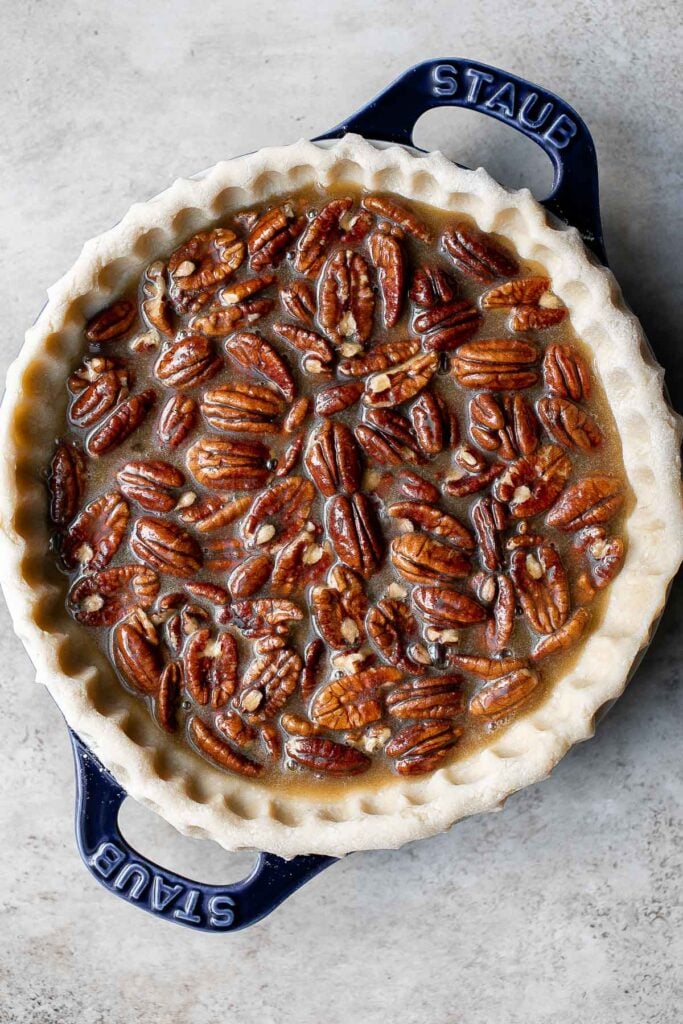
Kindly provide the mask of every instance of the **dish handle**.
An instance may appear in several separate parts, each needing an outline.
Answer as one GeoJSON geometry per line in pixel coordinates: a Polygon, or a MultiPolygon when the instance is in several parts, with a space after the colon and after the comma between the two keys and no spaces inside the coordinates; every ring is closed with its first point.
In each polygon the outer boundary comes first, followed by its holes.
{"type": "Polygon", "coordinates": [[[413,146],[413,132],[420,115],[435,107],[452,106],[472,109],[507,124],[539,145],[551,160],[554,170],[552,192],[541,202],[548,211],[578,229],[585,243],[604,264],[606,260],[600,213],[597,160],[593,140],[585,123],[572,107],[554,93],[498,68],[460,58],[426,60],[411,67],[362,108],[314,141],[336,138],[353,131],[368,139],[413,146]]]}
{"type": "Polygon", "coordinates": [[[93,877],[111,893],[158,917],[197,930],[211,932],[236,931],[255,923],[276,909],[284,900],[335,860],[328,856],[302,856],[286,861],[272,854],[258,853],[255,866],[247,877],[235,883],[216,885],[197,882],[161,867],[139,853],[124,839],[118,824],[118,814],[127,794],[75,733],[70,731],[76,770],[76,831],[79,853],[93,877]]]}

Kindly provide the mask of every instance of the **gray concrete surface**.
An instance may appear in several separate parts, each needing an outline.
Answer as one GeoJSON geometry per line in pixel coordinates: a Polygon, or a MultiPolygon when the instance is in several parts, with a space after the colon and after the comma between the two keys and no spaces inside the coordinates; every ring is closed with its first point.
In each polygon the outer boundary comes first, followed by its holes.
{"type": "MultiPolygon", "coordinates": [[[[0,1021],[15,1024],[203,1024],[207,1021],[385,1024],[672,1024],[681,1019],[683,808],[680,668],[682,595],[677,587],[659,632],[630,689],[601,726],[597,739],[571,752],[549,781],[510,800],[503,813],[464,822],[450,833],[399,852],[352,856],[319,877],[265,922],[241,934],[210,938],[161,924],[99,890],[79,862],[72,833],[73,784],[69,746],[61,718],[46,694],[35,687],[30,665],[0,609],[1,720],[0,724],[0,1021]]],[[[72,263],[84,239],[111,225],[132,202],[221,157],[319,132],[350,112],[410,63],[429,56],[465,55],[524,74],[572,100],[593,129],[601,160],[604,220],[612,264],[668,372],[671,390],[681,397],[680,199],[679,20],[674,2],[565,2],[339,2],[73,2],[0,0],[0,236],[3,322],[2,369],[13,358],[50,282],[72,263]]],[[[492,131],[475,116],[440,112],[425,119],[417,138],[467,163],[484,163],[505,182],[542,182],[547,169],[501,129],[492,131]]],[[[140,807],[125,808],[128,836],[169,865],[216,882],[239,875],[239,865],[210,844],[184,839],[140,807]]]]}

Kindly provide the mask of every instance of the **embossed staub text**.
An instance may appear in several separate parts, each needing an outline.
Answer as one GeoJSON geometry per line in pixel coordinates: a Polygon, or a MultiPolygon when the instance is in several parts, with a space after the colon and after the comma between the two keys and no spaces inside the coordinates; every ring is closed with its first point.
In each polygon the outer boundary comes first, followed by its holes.
{"type": "Polygon", "coordinates": [[[431,78],[431,87],[435,97],[458,99],[460,105],[491,114],[518,125],[528,133],[536,135],[558,150],[566,148],[577,134],[578,128],[574,120],[566,114],[557,110],[557,105],[553,98],[510,79],[503,79],[475,66],[456,67],[452,64],[444,63],[433,66],[431,78]]]}

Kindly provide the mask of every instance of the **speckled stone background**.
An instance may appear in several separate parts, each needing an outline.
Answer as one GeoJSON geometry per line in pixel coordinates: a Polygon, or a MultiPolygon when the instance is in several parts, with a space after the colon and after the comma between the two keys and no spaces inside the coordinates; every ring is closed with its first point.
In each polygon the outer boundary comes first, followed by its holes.
{"type": "MultiPolygon", "coordinates": [[[[79,862],[72,831],[73,782],[70,750],[63,722],[48,696],[34,686],[32,670],[2,608],[0,752],[0,1020],[5,1024],[203,1024],[208,1020],[261,1024],[386,1024],[673,1024],[681,1019],[683,792],[681,773],[680,586],[630,689],[600,727],[597,739],[571,751],[550,780],[511,799],[502,813],[461,823],[450,833],[397,852],[354,855],[320,876],[263,923],[241,934],[207,937],[157,922],[99,889],[79,862]]],[[[112,225],[133,202],[225,156],[318,133],[352,111],[411,63],[429,56],[467,56],[521,73],[572,100],[594,132],[601,163],[604,222],[612,265],[667,371],[673,395],[681,395],[680,197],[680,12],[674,2],[473,2],[219,2],[73,2],[0,0],[0,248],[2,259],[3,370],[44,301],[45,288],[71,264],[85,239],[112,225]]],[[[544,157],[508,131],[467,112],[438,111],[423,119],[416,140],[470,164],[482,163],[506,183],[548,186],[544,157]]],[[[246,863],[204,842],[185,839],[141,807],[126,806],[123,817],[129,838],[163,863],[210,881],[238,878],[246,863]]]]}

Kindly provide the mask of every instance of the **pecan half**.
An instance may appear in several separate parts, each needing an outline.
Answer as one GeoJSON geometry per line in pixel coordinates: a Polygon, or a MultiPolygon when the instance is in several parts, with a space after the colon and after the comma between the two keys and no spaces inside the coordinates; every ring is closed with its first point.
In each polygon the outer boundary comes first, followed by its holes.
{"type": "Polygon", "coordinates": [[[488,234],[484,233],[466,223],[462,222],[453,226],[444,233],[442,241],[446,251],[451,257],[459,270],[468,276],[485,284],[489,284],[499,277],[515,277],[519,270],[517,262],[507,251],[488,234]]]}
{"type": "Polygon", "coordinates": [[[306,218],[302,216],[297,217],[291,204],[285,203],[269,210],[258,219],[251,229],[248,239],[248,249],[254,269],[260,269],[269,265],[276,266],[284,256],[285,252],[306,227],[306,218]]]}
{"type": "Polygon", "coordinates": [[[303,620],[303,614],[300,608],[290,600],[280,598],[274,599],[242,600],[233,602],[229,610],[230,618],[247,638],[263,637],[276,632],[288,632],[288,623],[303,620]]]}
{"type": "Polygon", "coordinates": [[[479,472],[469,473],[461,470],[458,476],[451,476],[444,484],[444,492],[452,497],[463,497],[483,490],[503,472],[505,468],[503,463],[494,463],[479,472]]]}
{"type": "Polygon", "coordinates": [[[269,488],[260,495],[256,497],[244,522],[243,534],[248,547],[258,546],[263,550],[271,552],[277,550],[299,533],[308,518],[315,495],[315,490],[311,482],[297,475],[272,483],[269,488]]]}
{"type": "Polygon", "coordinates": [[[409,413],[414,432],[421,450],[428,455],[435,455],[443,451],[447,440],[447,429],[441,401],[432,392],[426,389],[410,407],[409,413]]]}
{"type": "Polygon", "coordinates": [[[623,488],[618,479],[604,475],[596,475],[587,477],[568,487],[546,517],[547,525],[565,532],[574,532],[584,527],[607,522],[620,510],[624,499],[623,488]]]}
{"type": "Polygon", "coordinates": [[[319,692],[313,702],[311,713],[313,720],[324,727],[334,731],[359,728],[379,720],[382,715],[382,701],[379,691],[382,686],[398,681],[401,677],[401,672],[391,667],[368,668],[330,682],[319,692]]]}
{"type": "Polygon", "coordinates": [[[420,586],[413,587],[411,598],[415,606],[426,621],[440,627],[465,626],[484,621],[487,617],[486,610],[474,599],[447,586],[420,586]]]}
{"type": "Polygon", "coordinates": [[[408,606],[402,602],[391,598],[383,598],[369,610],[366,626],[368,634],[386,662],[406,672],[422,674],[426,667],[410,658],[407,648],[417,632],[417,623],[408,606]]]}
{"type": "Polygon", "coordinates": [[[315,295],[310,285],[306,281],[297,280],[292,282],[286,287],[280,290],[280,298],[285,309],[294,317],[308,326],[312,326],[316,311],[316,302],[315,295]]]}
{"type": "Polygon", "coordinates": [[[275,282],[276,278],[273,273],[266,273],[252,278],[245,279],[227,286],[220,294],[220,301],[226,306],[239,305],[270,286],[275,282]]]}
{"type": "Polygon", "coordinates": [[[271,312],[275,304],[274,300],[269,298],[259,298],[245,301],[225,307],[213,307],[201,315],[195,317],[187,324],[192,331],[210,337],[222,337],[238,329],[254,323],[271,312]]]}
{"type": "Polygon", "coordinates": [[[407,533],[393,539],[391,543],[391,559],[394,566],[403,578],[412,583],[431,583],[442,579],[466,577],[470,571],[470,560],[459,550],[421,533],[407,533]]]}
{"type": "Polygon", "coordinates": [[[127,369],[117,365],[111,360],[93,359],[85,363],[83,370],[75,372],[70,381],[70,390],[77,391],[79,395],[70,407],[69,416],[72,421],[82,427],[91,427],[128,395],[131,382],[131,378],[127,369]]]}
{"type": "Polygon", "coordinates": [[[457,348],[475,334],[482,319],[481,314],[475,306],[467,300],[457,299],[438,305],[418,315],[413,322],[413,329],[422,336],[421,343],[424,351],[449,351],[457,348]]]}
{"type": "Polygon", "coordinates": [[[328,421],[320,426],[312,436],[305,458],[305,464],[319,491],[326,497],[333,497],[340,489],[352,494],[360,489],[361,469],[358,451],[353,435],[345,424],[328,421]]]}
{"type": "Polygon", "coordinates": [[[483,308],[510,308],[520,305],[536,305],[543,294],[550,289],[550,280],[546,277],[534,276],[510,281],[489,290],[482,296],[481,303],[483,308]]]}
{"type": "Polygon", "coordinates": [[[535,662],[560,651],[572,647],[582,637],[590,617],[590,611],[584,607],[576,610],[560,629],[553,633],[541,638],[531,653],[531,660],[535,662]]]}
{"type": "Polygon", "coordinates": [[[566,317],[568,311],[563,305],[546,306],[540,305],[538,306],[521,306],[514,309],[510,324],[514,331],[523,332],[531,330],[541,330],[557,325],[566,317]]]}
{"type": "Polygon", "coordinates": [[[360,377],[383,372],[406,361],[418,353],[420,347],[419,340],[413,338],[404,340],[387,342],[375,346],[369,351],[341,361],[338,368],[341,375],[354,377],[360,377]]]}
{"type": "Polygon", "coordinates": [[[237,566],[230,575],[227,582],[229,591],[233,598],[242,598],[251,597],[263,587],[270,577],[272,569],[272,560],[268,554],[258,554],[250,557],[237,566]]]}
{"type": "Polygon", "coordinates": [[[546,388],[555,396],[579,401],[588,398],[590,394],[590,377],[587,365],[582,357],[570,347],[557,344],[550,344],[546,350],[543,361],[543,375],[546,388]]]}
{"type": "Polygon", "coordinates": [[[115,628],[112,637],[112,647],[114,663],[125,681],[133,688],[148,694],[158,693],[162,666],[158,647],[143,632],[135,620],[131,619],[122,623],[115,628]]]}
{"type": "Polygon", "coordinates": [[[238,746],[244,748],[253,745],[257,738],[257,731],[247,723],[243,719],[236,711],[231,710],[226,712],[222,712],[216,715],[215,722],[216,726],[226,738],[230,740],[238,746]]]}
{"type": "Polygon", "coordinates": [[[385,751],[388,756],[397,759],[395,767],[398,773],[404,775],[420,774],[432,771],[440,765],[445,759],[447,752],[455,746],[462,732],[461,728],[454,726],[452,722],[444,719],[432,719],[405,727],[387,744],[385,751]]]}
{"type": "Polygon", "coordinates": [[[590,574],[593,587],[600,589],[606,587],[617,574],[622,566],[625,552],[624,541],[618,537],[608,537],[604,528],[599,526],[590,526],[583,530],[577,535],[576,542],[578,549],[587,553],[591,560],[591,567],[590,574]]]}
{"type": "Polygon", "coordinates": [[[495,679],[524,667],[525,663],[524,659],[512,657],[500,658],[494,658],[472,655],[459,655],[451,652],[448,659],[450,664],[468,673],[484,679],[495,679]]]}
{"type": "Polygon", "coordinates": [[[555,397],[538,400],[537,408],[540,419],[552,439],[568,448],[575,448],[585,451],[590,451],[600,446],[603,440],[602,433],[590,415],[579,406],[566,399],[555,397]]]}
{"type": "Polygon", "coordinates": [[[263,377],[277,387],[288,401],[293,401],[296,394],[296,387],[289,368],[284,360],[270,344],[258,335],[250,332],[239,332],[226,341],[226,351],[243,369],[263,377]]]}
{"type": "Polygon", "coordinates": [[[424,501],[403,501],[391,504],[387,508],[387,513],[391,518],[407,519],[427,532],[447,540],[456,547],[468,553],[474,552],[475,544],[473,536],[456,517],[424,501]]]}
{"type": "Polygon", "coordinates": [[[85,455],[77,445],[64,442],[60,442],[57,446],[51,461],[48,485],[50,500],[50,519],[57,525],[65,525],[77,514],[83,494],[86,468],[85,455]]]}
{"type": "Polygon", "coordinates": [[[258,657],[251,662],[244,676],[237,700],[239,709],[246,713],[254,720],[262,721],[274,715],[282,709],[296,688],[303,662],[296,652],[285,647],[258,657]]]}
{"type": "Polygon", "coordinates": [[[502,652],[508,647],[514,628],[515,612],[516,608],[515,589],[509,578],[501,573],[495,577],[496,595],[493,607],[493,618],[486,625],[486,640],[490,650],[497,652],[502,652]]]}
{"type": "Polygon", "coordinates": [[[129,507],[118,492],[110,492],[96,498],[84,507],[61,538],[60,553],[65,566],[69,569],[84,567],[91,569],[101,569],[109,563],[122,543],[129,521],[129,507]]]}
{"type": "Polygon", "coordinates": [[[119,404],[109,416],[89,437],[86,446],[89,454],[96,457],[106,454],[123,443],[142,423],[156,401],[156,392],[152,389],[148,389],[138,394],[130,396],[119,404]]]}
{"type": "Polygon", "coordinates": [[[356,438],[368,456],[383,465],[400,465],[406,462],[415,463],[422,461],[420,448],[409,420],[395,409],[370,409],[366,414],[366,422],[358,425],[355,429],[356,438]]]}
{"type": "Polygon", "coordinates": [[[409,293],[409,298],[418,306],[424,309],[431,309],[438,305],[448,303],[455,297],[456,290],[452,277],[440,268],[426,265],[416,268],[409,293]]]}
{"type": "Polygon", "coordinates": [[[222,359],[215,354],[211,341],[200,335],[193,334],[171,344],[160,356],[154,368],[154,374],[165,386],[180,390],[192,388],[210,379],[223,367],[222,359]]]}
{"type": "Polygon", "coordinates": [[[533,365],[538,360],[538,351],[531,343],[517,339],[498,339],[494,338],[466,343],[460,347],[451,361],[451,371],[457,382],[466,388],[494,390],[520,390],[534,385],[538,380],[538,374],[533,365]]]}
{"type": "Polygon", "coordinates": [[[148,568],[135,564],[112,567],[80,579],[72,586],[67,598],[67,605],[76,619],[83,624],[90,627],[98,627],[112,625],[134,607],[148,608],[156,598],[159,590],[159,580],[157,574],[148,568]]]}
{"type": "Polygon", "coordinates": [[[184,475],[170,463],[159,460],[130,460],[118,471],[116,477],[122,493],[131,500],[135,501],[143,508],[150,511],[167,512],[173,509],[176,503],[176,497],[168,492],[182,486],[184,482],[184,475]]]}
{"type": "Polygon", "coordinates": [[[307,701],[311,696],[315,689],[317,684],[317,669],[325,648],[323,641],[319,638],[315,638],[307,644],[304,654],[304,666],[301,678],[301,695],[303,699],[307,701]]]}
{"type": "Polygon", "coordinates": [[[477,538],[478,548],[483,566],[490,571],[495,571],[500,568],[502,555],[499,535],[493,515],[492,504],[490,498],[483,498],[476,502],[472,509],[472,519],[477,538]]]}
{"type": "Polygon", "coordinates": [[[320,585],[313,588],[310,597],[312,614],[317,630],[328,645],[336,650],[356,647],[365,640],[365,631],[364,624],[368,606],[367,598],[361,581],[354,572],[342,565],[336,565],[330,570],[327,586],[320,585]]]}
{"type": "Polygon", "coordinates": [[[168,663],[161,673],[158,692],[156,696],[156,717],[160,725],[166,732],[173,733],[177,728],[177,712],[180,701],[180,696],[183,683],[183,670],[181,662],[174,661],[168,663]]]}
{"type": "Polygon", "coordinates": [[[522,394],[505,395],[498,398],[484,392],[472,399],[469,406],[470,420],[470,432],[474,442],[487,451],[497,452],[500,458],[511,461],[521,455],[531,454],[536,449],[538,442],[538,424],[532,408],[526,398],[522,394]]]}
{"type": "Polygon", "coordinates": [[[365,209],[390,221],[423,242],[431,242],[431,233],[424,223],[413,211],[397,202],[391,197],[380,195],[367,195],[362,198],[361,206],[365,209]]]}
{"type": "Polygon", "coordinates": [[[220,537],[210,542],[204,544],[205,567],[208,571],[217,572],[231,572],[237,564],[241,563],[245,557],[244,549],[239,539],[227,537],[220,537]]]}
{"type": "Polygon", "coordinates": [[[337,345],[341,345],[343,340],[354,337],[361,343],[366,342],[372,331],[375,301],[375,296],[370,283],[368,266],[363,256],[359,253],[347,249],[338,251],[330,260],[323,271],[320,288],[319,321],[332,341],[337,345]]]}
{"type": "Polygon", "coordinates": [[[524,519],[535,516],[551,507],[563,490],[572,470],[571,461],[557,445],[541,446],[535,453],[523,457],[512,463],[496,481],[493,488],[494,494],[497,499],[508,504],[511,516],[524,519]]]}
{"type": "Polygon", "coordinates": [[[173,333],[173,324],[171,308],[167,296],[167,290],[165,276],[165,265],[161,260],[152,262],[146,269],[143,286],[143,293],[145,297],[141,304],[142,311],[149,325],[162,333],[169,335],[173,333]]]}
{"type": "Polygon", "coordinates": [[[186,438],[195,427],[198,417],[198,406],[195,400],[187,396],[178,394],[171,397],[166,404],[163,410],[157,426],[157,432],[159,439],[162,443],[167,444],[172,448],[177,448],[186,438]]]}
{"type": "Polygon", "coordinates": [[[310,277],[315,276],[321,268],[328,252],[341,236],[340,219],[353,206],[353,199],[349,197],[340,197],[330,201],[311,219],[299,240],[294,261],[295,270],[310,277]]]}
{"type": "Polygon", "coordinates": [[[403,304],[405,284],[405,259],[400,241],[392,235],[379,230],[371,234],[368,241],[371,258],[377,271],[377,277],[383,301],[383,321],[386,328],[394,328],[399,321],[403,304]]]}
{"type": "Polygon", "coordinates": [[[366,578],[377,572],[381,565],[384,546],[382,535],[372,502],[363,492],[357,492],[350,496],[338,494],[329,500],[326,509],[326,525],[329,538],[340,560],[366,578]]]}
{"type": "Polygon", "coordinates": [[[463,682],[462,677],[454,674],[416,680],[401,684],[392,690],[385,702],[390,714],[399,719],[443,719],[456,717],[464,711],[465,705],[463,682]]]}
{"type": "Polygon", "coordinates": [[[98,344],[119,339],[129,330],[136,317],[136,304],[128,299],[122,299],[115,302],[89,320],[85,330],[85,337],[89,342],[98,344]]]}
{"type": "Polygon", "coordinates": [[[364,384],[360,381],[352,381],[345,383],[336,383],[329,386],[318,393],[315,399],[315,411],[317,415],[326,417],[334,415],[348,408],[357,402],[362,395],[364,384]]]}
{"type": "Polygon", "coordinates": [[[233,274],[243,261],[245,256],[245,247],[243,242],[238,240],[234,232],[226,228],[217,228],[211,231],[203,231],[196,234],[174,251],[168,261],[168,269],[175,289],[179,292],[203,292],[214,288],[233,274]]]}
{"type": "Polygon", "coordinates": [[[326,541],[323,545],[317,543],[313,532],[305,529],[280,549],[277,554],[271,580],[272,591],[284,597],[301,590],[319,578],[330,566],[332,559],[331,551],[326,541]]]}
{"type": "Polygon", "coordinates": [[[130,543],[131,549],[142,561],[161,572],[181,578],[190,578],[198,572],[202,565],[202,551],[194,538],[177,524],[169,520],[150,517],[142,517],[136,521],[130,543]]]}
{"type": "Polygon", "coordinates": [[[497,718],[510,712],[528,699],[537,688],[540,682],[540,676],[536,671],[526,668],[520,668],[508,674],[485,683],[470,700],[469,711],[474,717],[497,718]]]}
{"type": "Polygon", "coordinates": [[[418,474],[409,469],[405,469],[397,476],[397,483],[402,494],[411,501],[424,502],[434,504],[438,502],[440,498],[440,492],[433,484],[426,480],[418,474]]]}
{"type": "Polygon", "coordinates": [[[231,772],[247,777],[258,777],[264,769],[262,765],[248,758],[240,752],[235,750],[226,742],[218,737],[201,719],[193,717],[190,724],[190,733],[198,749],[205,757],[231,772]]]}
{"type": "Polygon", "coordinates": [[[269,386],[236,382],[231,384],[224,384],[206,391],[203,396],[200,405],[201,410],[208,423],[216,430],[230,432],[245,432],[261,434],[278,433],[281,427],[278,419],[285,411],[284,399],[269,386]]]}
{"type": "Polygon", "coordinates": [[[308,737],[296,737],[288,740],[285,746],[287,756],[299,764],[313,771],[337,776],[356,775],[368,770],[371,764],[370,758],[361,751],[322,737],[312,736],[308,737]]]}
{"type": "Polygon", "coordinates": [[[428,384],[438,368],[439,361],[438,352],[420,353],[399,366],[390,367],[387,371],[373,374],[367,378],[365,386],[364,403],[372,407],[384,407],[397,405],[414,397],[428,384]]]}
{"type": "Polygon", "coordinates": [[[313,355],[321,364],[326,365],[333,360],[333,352],[328,342],[316,332],[297,325],[281,322],[272,323],[272,330],[291,346],[307,355],[313,355]]]}
{"type": "Polygon", "coordinates": [[[187,453],[187,466],[191,473],[200,484],[211,489],[224,491],[237,490],[254,490],[264,486],[270,474],[267,465],[270,458],[269,450],[261,441],[224,439],[212,436],[206,436],[192,446],[187,453]]]}
{"type": "Polygon", "coordinates": [[[518,550],[513,553],[511,560],[511,576],[520,602],[531,627],[538,633],[549,634],[560,628],[568,617],[570,604],[569,587],[566,573],[559,554],[551,545],[545,544],[538,547],[536,555],[526,550],[518,550]]]}

